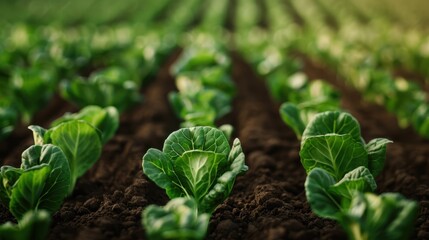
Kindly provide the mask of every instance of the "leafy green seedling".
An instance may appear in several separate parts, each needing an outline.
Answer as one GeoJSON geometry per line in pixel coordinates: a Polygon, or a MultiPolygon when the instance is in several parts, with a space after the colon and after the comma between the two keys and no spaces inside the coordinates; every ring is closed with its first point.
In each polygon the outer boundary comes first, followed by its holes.
{"type": "Polygon", "coordinates": [[[230,96],[233,96],[235,93],[235,86],[230,76],[230,70],[224,66],[208,66],[198,71],[179,73],[176,77],[176,85],[180,92],[185,92],[199,90],[204,87],[204,88],[215,89],[219,90],[225,93],[230,96]]]}
{"type": "Polygon", "coordinates": [[[301,86],[299,85],[289,90],[288,101],[282,104],[279,111],[283,121],[293,129],[298,139],[301,139],[306,126],[314,118],[316,114],[327,111],[334,111],[339,109],[339,96],[333,88],[319,80],[311,82],[300,90],[301,86]]]}
{"type": "Polygon", "coordinates": [[[185,240],[191,239],[196,240],[205,238],[209,221],[210,215],[206,213],[198,214],[198,206],[195,200],[191,198],[174,198],[168,202],[166,206],[162,207],[154,205],[150,205],[143,211],[142,218],[142,222],[145,229],[147,237],[154,240],[172,239],[185,240]]]}
{"type": "Polygon", "coordinates": [[[349,208],[354,192],[354,191],[367,192],[376,190],[376,184],[374,178],[368,169],[361,166],[349,172],[338,182],[326,171],[320,168],[313,168],[308,175],[305,183],[305,187],[307,199],[314,213],[321,217],[339,220],[342,213],[349,208]]]}
{"type": "Polygon", "coordinates": [[[0,225],[0,239],[5,240],[26,240],[30,239],[37,240],[43,240],[47,239],[49,228],[51,221],[50,214],[46,211],[42,210],[34,211],[30,210],[24,214],[22,218],[17,225],[10,222],[0,225]]]}
{"type": "Polygon", "coordinates": [[[222,131],[212,127],[194,127],[190,128],[184,128],[170,134],[164,143],[163,151],[151,148],[147,152],[143,157],[143,170],[146,175],[160,187],[166,190],[167,195],[171,198],[184,197],[191,197],[195,199],[200,212],[210,213],[229,196],[237,175],[244,173],[248,168],[245,164],[244,156],[238,139],[234,140],[232,148],[230,148],[227,137],[222,131]]]}
{"type": "Polygon", "coordinates": [[[66,122],[74,120],[81,120],[85,121],[101,131],[102,139],[102,143],[104,144],[113,137],[116,131],[119,126],[119,113],[115,107],[107,107],[103,108],[98,106],[88,106],[78,111],[80,112],[74,114],[68,113],[54,121],[51,125],[52,128],[66,122]]]}
{"type": "Polygon", "coordinates": [[[231,111],[231,97],[224,93],[216,89],[201,89],[200,91],[179,93],[173,92],[169,94],[169,99],[172,106],[178,116],[185,121],[182,124],[183,127],[201,126],[215,126],[215,120],[218,119],[231,111]]]}
{"type": "Polygon", "coordinates": [[[397,240],[408,239],[413,228],[414,222],[418,213],[418,204],[414,201],[408,200],[398,193],[385,193],[380,195],[376,195],[371,193],[365,193],[365,194],[356,192],[352,200],[351,205],[347,212],[341,218],[340,222],[348,234],[350,239],[374,240],[381,239],[397,240]]]}
{"type": "Polygon", "coordinates": [[[206,69],[209,67],[214,67],[218,66],[222,67],[226,69],[231,66],[230,58],[226,55],[221,50],[214,48],[207,49],[203,48],[193,47],[195,48],[188,48],[180,57],[176,63],[172,67],[170,72],[174,75],[178,75],[179,73],[199,71],[206,69]]]}
{"type": "Polygon", "coordinates": [[[33,145],[22,153],[22,161],[21,168],[17,168],[9,166],[4,166],[0,168],[0,199],[3,204],[8,207],[11,213],[19,220],[29,211],[43,209],[52,214],[56,212],[59,208],[67,194],[72,181],[70,169],[66,156],[60,148],[50,144],[42,145],[33,145]]]}
{"type": "Polygon", "coordinates": [[[53,96],[56,84],[54,73],[50,72],[45,69],[31,68],[16,68],[13,73],[11,81],[14,101],[14,105],[19,112],[24,123],[29,123],[34,113],[46,104],[51,98],[53,96]]]}
{"type": "Polygon", "coordinates": [[[139,86],[133,81],[129,79],[124,69],[118,68],[110,68],[92,74],[88,79],[78,77],[69,82],[70,81],[63,82],[61,85],[61,92],[63,97],[75,103],[80,107],[84,107],[90,105],[96,105],[103,107],[114,106],[121,112],[135,104],[141,101],[141,96],[139,92],[139,86]]]}
{"type": "Polygon", "coordinates": [[[368,144],[365,144],[361,136],[359,124],[355,118],[348,113],[332,111],[332,112],[327,111],[316,115],[306,128],[303,134],[300,153],[301,163],[308,173],[313,169],[317,167],[324,169],[328,173],[337,181],[343,178],[345,174],[360,166],[363,166],[369,169],[373,176],[377,176],[383,169],[387,144],[392,141],[382,138],[372,139],[368,144]]]}
{"type": "Polygon", "coordinates": [[[73,190],[77,179],[84,174],[87,170],[91,168],[98,159],[101,154],[102,143],[101,138],[101,133],[94,127],[85,121],[81,120],[70,120],[47,130],[41,127],[33,125],[29,126],[29,129],[33,131],[34,140],[36,145],[52,144],[61,148],[67,158],[71,173],[71,184],[69,190],[70,194],[73,190]]]}

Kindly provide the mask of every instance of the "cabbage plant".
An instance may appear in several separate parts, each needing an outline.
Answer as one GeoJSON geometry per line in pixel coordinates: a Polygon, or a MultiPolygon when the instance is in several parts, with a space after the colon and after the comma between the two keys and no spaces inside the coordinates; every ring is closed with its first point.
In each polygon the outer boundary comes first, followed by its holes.
{"type": "Polygon", "coordinates": [[[61,85],[61,93],[64,98],[74,103],[80,107],[84,107],[90,105],[97,105],[102,107],[113,106],[117,108],[121,112],[135,104],[141,101],[142,97],[139,92],[139,85],[134,81],[133,81],[124,68],[112,67],[93,73],[89,78],[77,77],[69,81],[64,81],[61,85]]]}
{"type": "Polygon", "coordinates": [[[377,186],[374,178],[383,170],[386,152],[386,145],[392,141],[382,138],[376,138],[367,143],[362,139],[359,124],[355,118],[347,113],[334,111],[317,114],[305,129],[302,137],[300,155],[302,164],[308,174],[305,184],[306,195],[313,212],[322,217],[337,220],[345,229],[349,235],[350,239],[404,239],[408,234],[416,216],[417,206],[414,201],[406,200],[399,194],[386,194],[378,196],[366,192],[373,192],[377,186]]]}
{"type": "Polygon", "coordinates": [[[174,198],[163,207],[152,205],[148,206],[143,212],[142,217],[142,222],[145,229],[147,237],[150,239],[171,239],[194,240],[203,239],[206,234],[210,217],[210,214],[204,213],[199,214],[198,210],[198,206],[194,199],[190,198],[174,198]]]}
{"type": "Polygon", "coordinates": [[[49,213],[45,210],[41,210],[35,211],[32,210],[25,213],[19,223],[15,224],[10,222],[0,225],[0,239],[5,240],[25,240],[29,239],[36,240],[43,240],[47,239],[49,228],[51,222],[51,218],[49,213]]]}
{"type": "Polygon", "coordinates": [[[362,239],[371,240],[386,239],[397,240],[408,239],[411,233],[414,223],[414,221],[418,213],[418,206],[416,202],[404,198],[401,194],[395,193],[385,193],[380,195],[376,195],[371,193],[362,193],[356,192],[350,207],[341,218],[340,223],[346,231],[350,238],[351,239],[362,239]]]}
{"type": "Polygon", "coordinates": [[[18,221],[28,212],[32,210],[36,211],[42,209],[47,211],[51,214],[55,213],[60,207],[67,194],[72,181],[70,168],[66,156],[60,148],[51,144],[41,145],[33,145],[22,153],[22,163],[20,168],[8,166],[2,166],[0,169],[0,199],[2,204],[6,206],[18,221]]]}
{"type": "Polygon", "coordinates": [[[111,106],[103,108],[102,107],[90,105],[85,107],[76,113],[67,113],[62,116],[54,121],[51,125],[51,127],[55,127],[63,123],[68,122],[74,120],[82,120],[88,123],[97,129],[101,132],[102,143],[104,144],[113,137],[115,133],[119,126],[119,114],[116,108],[111,106]]]}
{"type": "Polygon", "coordinates": [[[73,190],[78,178],[82,175],[95,164],[101,154],[102,142],[101,132],[86,121],[80,120],[71,120],[49,129],[45,129],[39,126],[32,125],[28,128],[33,131],[34,140],[36,145],[52,144],[59,147],[64,153],[68,161],[71,173],[71,183],[69,189],[70,194],[73,190]]]}
{"type": "Polygon", "coordinates": [[[149,149],[143,157],[143,172],[160,187],[166,190],[167,195],[172,199],[179,197],[190,197],[194,198],[197,204],[199,212],[204,213],[210,213],[229,196],[236,178],[239,174],[244,173],[248,168],[245,164],[245,159],[239,139],[234,140],[232,147],[229,146],[228,139],[222,131],[212,127],[204,127],[183,128],[172,133],[165,141],[162,151],[153,148],[149,149]]]}

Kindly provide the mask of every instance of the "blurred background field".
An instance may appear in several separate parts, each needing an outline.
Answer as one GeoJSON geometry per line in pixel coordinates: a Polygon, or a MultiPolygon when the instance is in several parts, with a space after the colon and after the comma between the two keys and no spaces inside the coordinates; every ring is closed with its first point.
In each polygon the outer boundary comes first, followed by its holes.
{"type": "MultiPolygon", "coordinates": [[[[33,24],[50,24],[54,23],[67,25],[90,24],[110,24],[122,22],[131,23],[139,23],[143,24],[155,20],[160,23],[169,18],[172,12],[178,8],[178,6],[187,0],[146,0],[142,1],[136,0],[117,1],[111,0],[66,0],[62,1],[48,0],[20,0],[12,1],[2,0],[0,3],[0,21],[7,22],[25,22],[33,24]]],[[[383,0],[379,1],[365,0],[337,1],[327,0],[312,0],[316,6],[322,3],[326,5],[342,5],[367,19],[384,18],[389,21],[409,27],[417,27],[428,30],[429,25],[429,2],[425,0],[383,0]]],[[[196,15],[200,14],[205,15],[211,11],[210,4],[216,0],[201,0],[199,3],[201,7],[196,11],[189,11],[189,14],[196,15]]],[[[228,0],[229,8],[234,8],[237,4],[238,0],[228,0]]],[[[255,0],[260,4],[264,5],[264,0],[255,0]]],[[[291,2],[289,1],[283,0],[283,2],[291,2]]],[[[257,10],[263,10],[263,7],[257,10]]]]}

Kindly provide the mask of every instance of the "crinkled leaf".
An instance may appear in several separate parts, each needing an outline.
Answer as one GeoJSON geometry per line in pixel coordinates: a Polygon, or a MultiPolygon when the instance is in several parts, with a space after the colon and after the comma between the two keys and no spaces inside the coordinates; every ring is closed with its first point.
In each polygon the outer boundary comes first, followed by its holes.
{"type": "Polygon", "coordinates": [[[341,209],[341,200],[340,196],[330,192],[329,189],[331,186],[335,184],[335,179],[329,174],[324,170],[320,168],[313,168],[308,175],[305,182],[305,189],[307,200],[309,203],[313,212],[317,215],[321,217],[333,219],[338,219],[341,209]]]}
{"type": "Polygon", "coordinates": [[[218,178],[216,183],[208,193],[202,200],[200,204],[200,209],[204,212],[213,212],[217,206],[223,202],[230,194],[232,190],[235,180],[238,175],[242,174],[248,170],[248,166],[245,165],[245,157],[241,147],[240,141],[236,138],[233,143],[233,146],[229,154],[228,160],[230,163],[229,169],[225,172],[218,178]]]}
{"type": "Polygon", "coordinates": [[[308,124],[303,134],[302,143],[308,138],[314,136],[329,134],[337,134],[341,135],[348,134],[357,142],[361,142],[361,135],[360,126],[357,120],[353,116],[348,113],[336,111],[328,111],[317,114],[308,124]]]}
{"type": "Polygon", "coordinates": [[[145,229],[147,237],[152,240],[175,239],[179,239],[184,240],[191,239],[195,240],[204,238],[206,234],[208,226],[210,215],[205,213],[198,214],[198,205],[195,200],[188,198],[175,198],[168,202],[166,206],[162,207],[154,205],[150,205],[143,211],[142,218],[142,222],[145,229]]]}
{"type": "Polygon", "coordinates": [[[103,144],[107,142],[111,138],[112,138],[116,131],[119,125],[119,113],[115,107],[108,107],[102,108],[98,106],[88,106],[80,110],[78,113],[72,114],[68,113],[63,116],[52,123],[50,127],[54,127],[66,122],[74,120],[82,120],[87,122],[96,128],[101,131],[102,139],[103,144]]]}
{"type": "Polygon", "coordinates": [[[147,152],[143,157],[143,171],[145,175],[146,175],[161,188],[166,189],[167,195],[171,198],[175,198],[185,196],[185,194],[181,187],[176,175],[174,174],[173,170],[173,166],[171,161],[167,155],[157,149],[150,148],[147,152]]]}
{"type": "Polygon", "coordinates": [[[47,239],[47,237],[51,220],[50,216],[48,212],[43,210],[35,211],[31,210],[24,214],[18,225],[8,222],[0,226],[0,239],[5,240],[25,240],[29,239],[36,240],[43,240],[47,239]]]}
{"type": "Polygon", "coordinates": [[[70,168],[66,157],[60,148],[50,144],[41,146],[35,145],[30,147],[22,153],[22,161],[21,168],[26,171],[43,164],[48,164],[51,170],[45,184],[42,195],[38,201],[38,209],[44,209],[48,211],[52,214],[56,212],[60,207],[69,190],[71,182],[71,177],[70,168]]]}
{"type": "Polygon", "coordinates": [[[237,175],[246,171],[247,167],[244,163],[244,155],[242,152],[240,143],[238,139],[234,140],[233,148],[230,150],[226,136],[221,130],[210,127],[195,127],[181,129],[171,134],[164,143],[164,153],[151,148],[143,158],[143,168],[146,175],[161,187],[166,189],[169,197],[191,196],[196,199],[199,206],[199,210],[205,212],[212,212],[230,193],[234,182],[237,175]]]}
{"type": "Polygon", "coordinates": [[[372,174],[375,176],[379,175],[384,167],[385,158],[386,154],[386,146],[388,143],[392,143],[393,142],[389,140],[384,138],[378,138],[371,140],[365,147],[368,154],[368,167],[372,174]]]}
{"type": "Polygon", "coordinates": [[[227,156],[224,154],[220,154],[212,152],[206,152],[199,150],[195,150],[186,152],[175,160],[174,170],[177,175],[182,187],[186,191],[186,195],[194,198],[199,203],[204,196],[210,191],[210,189],[218,177],[218,171],[222,171],[228,164],[227,156]]]}
{"type": "Polygon", "coordinates": [[[163,152],[166,154],[174,161],[180,156],[186,152],[192,150],[199,150],[217,153],[226,155],[230,152],[230,147],[228,143],[228,140],[223,133],[223,132],[215,128],[209,127],[194,127],[190,128],[183,128],[172,133],[169,136],[164,143],[163,152]]]}
{"type": "Polygon", "coordinates": [[[362,239],[363,236],[367,239],[390,239],[395,240],[408,239],[418,212],[418,204],[414,201],[408,200],[398,193],[386,193],[378,196],[371,193],[356,193],[356,196],[354,196],[349,210],[344,216],[342,224],[346,229],[351,239],[362,239]]]}
{"type": "Polygon", "coordinates": [[[33,133],[33,137],[35,146],[36,145],[42,145],[48,142],[49,141],[48,138],[49,133],[47,133],[48,131],[42,127],[35,125],[31,125],[27,128],[30,129],[33,133]]]}
{"type": "Polygon", "coordinates": [[[86,172],[98,159],[101,153],[101,139],[96,129],[86,122],[78,120],[74,120],[62,124],[50,130],[51,134],[51,140],[53,144],[61,148],[68,160],[70,168],[72,180],[72,184],[70,186],[70,192],[73,190],[76,180],[86,172]]]}
{"type": "Polygon", "coordinates": [[[47,180],[51,171],[51,167],[47,164],[41,164],[23,172],[20,177],[16,184],[12,190],[12,194],[10,200],[9,207],[12,214],[19,220],[23,217],[25,213],[31,210],[37,210],[41,201],[42,197],[44,193],[44,190],[47,185],[47,180]]]}
{"type": "Polygon", "coordinates": [[[336,181],[340,180],[348,172],[360,166],[368,167],[368,160],[367,153],[362,144],[354,140],[351,135],[325,134],[327,135],[310,137],[305,141],[300,150],[301,163],[308,173],[314,168],[318,167],[324,169],[333,176],[336,181]]]}
{"type": "Polygon", "coordinates": [[[0,169],[0,200],[3,204],[5,207],[9,208],[10,196],[11,198],[12,190],[23,171],[22,169],[17,168],[10,166],[2,166],[0,169]]]}
{"type": "Polygon", "coordinates": [[[283,103],[280,108],[280,115],[282,119],[288,126],[292,128],[292,129],[295,133],[298,139],[301,139],[303,133],[305,129],[305,125],[301,118],[300,113],[300,111],[296,105],[292,103],[286,102],[288,103],[283,103]]]}
{"type": "Polygon", "coordinates": [[[333,193],[341,197],[342,203],[343,208],[348,208],[349,205],[355,192],[355,191],[364,192],[371,192],[375,190],[377,186],[373,176],[369,170],[362,166],[358,167],[345,175],[340,181],[333,185],[329,187],[329,192],[333,193]]]}

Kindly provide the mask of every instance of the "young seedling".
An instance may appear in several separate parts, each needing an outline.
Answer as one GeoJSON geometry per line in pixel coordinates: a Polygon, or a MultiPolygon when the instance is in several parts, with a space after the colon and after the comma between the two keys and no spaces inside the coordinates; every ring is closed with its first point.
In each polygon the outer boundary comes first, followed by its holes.
{"type": "Polygon", "coordinates": [[[87,122],[82,120],[70,120],[52,128],[48,129],[33,125],[29,126],[29,129],[33,131],[34,140],[36,145],[52,144],[59,147],[64,153],[68,161],[71,173],[71,183],[69,189],[70,194],[73,190],[78,178],[88,171],[98,159],[101,154],[102,143],[101,136],[101,132],[87,122]]]}
{"type": "Polygon", "coordinates": [[[145,229],[147,237],[152,240],[176,239],[181,240],[197,240],[205,238],[210,217],[210,214],[204,213],[199,214],[197,202],[191,198],[174,198],[168,202],[166,206],[162,207],[154,205],[150,205],[143,211],[142,218],[142,223],[145,229]]]}
{"type": "Polygon", "coordinates": [[[87,79],[80,77],[75,78],[71,81],[66,81],[61,84],[61,93],[64,98],[71,101],[80,107],[84,107],[90,105],[97,105],[103,107],[113,106],[117,108],[119,112],[121,112],[142,100],[142,98],[139,92],[139,86],[129,78],[124,69],[118,68],[109,68],[95,73],[94,73],[87,79]]]}
{"type": "Polygon", "coordinates": [[[19,222],[28,211],[42,209],[47,211],[51,214],[55,213],[59,208],[67,195],[72,181],[70,168],[66,157],[62,150],[58,147],[50,144],[42,145],[33,145],[22,153],[22,163],[20,168],[8,166],[4,166],[0,168],[0,200],[10,211],[19,222]]]}
{"type": "Polygon", "coordinates": [[[400,194],[385,194],[378,196],[366,192],[373,192],[376,188],[374,177],[382,171],[386,152],[386,145],[392,141],[381,138],[373,139],[367,145],[361,136],[359,123],[350,114],[341,112],[325,112],[317,115],[307,126],[302,137],[300,154],[302,163],[308,174],[305,185],[307,199],[314,213],[322,217],[337,220],[345,229],[349,235],[350,239],[363,240],[374,239],[405,239],[409,234],[410,228],[417,213],[417,206],[415,202],[404,199],[400,194]]]}
{"type": "Polygon", "coordinates": [[[115,107],[107,107],[103,108],[98,106],[87,106],[80,110],[79,112],[71,114],[72,113],[67,113],[63,116],[54,121],[51,125],[51,128],[55,127],[63,123],[68,122],[74,120],[82,120],[88,123],[100,131],[102,139],[102,144],[104,144],[113,137],[116,131],[119,126],[119,113],[115,107]]]}
{"type": "Polygon", "coordinates": [[[25,213],[17,225],[10,222],[0,225],[0,239],[5,240],[25,240],[29,239],[36,240],[43,240],[47,239],[49,228],[51,221],[50,215],[47,211],[43,210],[33,211],[32,210],[25,213]]]}
{"type": "Polygon", "coordinates": [[[237,175],[244,173],[249,168],[245,165],[244,158],[239,139],[235,139],[232,148],[229,146],[228,139],[222,131],[212,127],[193,127],[191,128],[183,128],[170,134],[164,143],[163,151],[153,148],[149,149],[143,157],[143,172],[160,187],[166,190],[167,195],[172,199],[179,197],[190,197],[194,198],[197,204],[199,212],[204,213],[210,213],[229,196],[237,175]]]}

